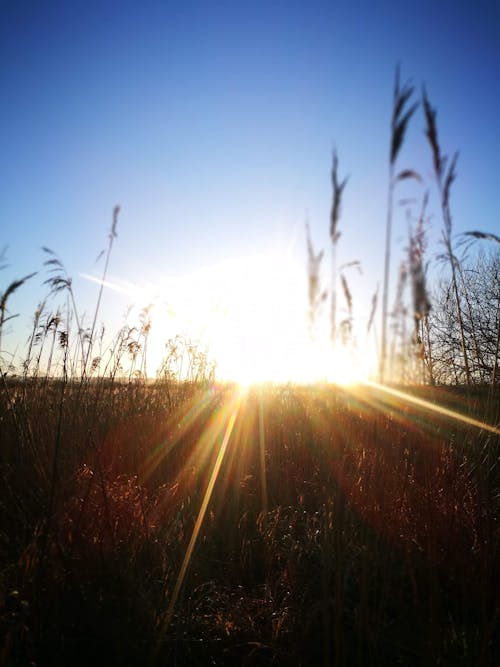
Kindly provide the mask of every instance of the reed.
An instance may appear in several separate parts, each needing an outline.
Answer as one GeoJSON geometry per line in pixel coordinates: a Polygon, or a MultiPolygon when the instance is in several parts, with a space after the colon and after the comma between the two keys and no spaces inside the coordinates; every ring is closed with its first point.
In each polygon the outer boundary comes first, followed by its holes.
{"type": "Polygon", "coordinates": [[[307,255],[308,262],[307,266],[308,274],[308,316],[309,336],[312,343],[314,342],[316,325],[321,305],[327,299],[327,291],[321,289],[320,280],[320,269],[324,254],[323,249],[318,253],[315,252],[311,237],[309,223],[306,223],[307,255]]]}
{"type": "Polygon", "coordinates": [[[400,80],[400,70],[399,65],[396,70],[393,97],[393,108],[391,122],[391,140],[389,158],[389,179],[387,203],[387,211],[385,237],[384,270],[382,294],[380,368],[379,373],[379,379],[382,383],[386,380],[387,351],[388,302],[389,298],[391,253],[394,199],[394,193],[396,185],[399,181],[411,178],[420,178],[414,170],[405,169],[396,174],[396,162],[402,147],[409,122],[418,107],[418,103],[416,102],[407,107],[415,90],[408,82],[401,87],[400,80]]]}
{"type": "Polygon", "coordinates": [[[337,334],[337,245],[341,235],[338,227],[340,218],[342,197],[344,189],[348,181],[348,176],[339,182],[338,173],[338,157],[335,149],[333,153],[331,174],[332,190],[332,202],[330,214],[330,226],[329,231],[331,243],[331,285],[330,332],[330,336],[332,347],[334,347],[337,334]]]}
{"type": "Polygon", "coordinates": [[[110,258],[114,240],[117,236],[117,231],[118,217],[120,210],[120,206],[116,205],[113,210],[113,216],[112,223],[109,235],[108,247],[107,247],[104,267],[93,319],[88,341],[88,347],[84,362],[82,376],[85,377],[90,354],[94,340],[94,336],[101,303],[104,286],[108,270],[110,258]]]}

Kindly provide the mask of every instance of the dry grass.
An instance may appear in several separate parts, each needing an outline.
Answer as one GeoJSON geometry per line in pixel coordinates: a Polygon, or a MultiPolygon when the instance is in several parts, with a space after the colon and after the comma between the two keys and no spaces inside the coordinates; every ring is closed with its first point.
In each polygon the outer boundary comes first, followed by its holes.
{"type": "MultiPolygon", "coordinates": [[[[24,396],[21,387],[9,382],[1,401],[2,436],[0,509],[4,649],[19,657],[32,652],[39,664],[84,664],[94,656],[113,664],[204,664],[213,660],[217,664],[377,664],[493,664],[499,607],[494,585],[499,575],[499,439],[443,419],[425,420],[423,413],[368,389],[352,394],[324,387],[256,390],[241,402],[232,436],[167,633],[160,628],[215,461],[227,413],[236,400],[232,388],[202,389],[179,385],[166,393],[161,383],[67,386],[59,425],[60,383],[37,381],[24,396]],[[262,509],[259,404],[264,410],[265,457],[268,511],[262,509]],[[15,589],[21,593],[14,611],[7,596],[15,589]],[[56,484],[51,463],[58,446],[56,484]],[[53,440],[59,428],[60,444],[53,440]]],[[[448,399],[466,410],[459,394],[451,392],[448,399]]],[[[480,395],[469,409],[487,405],[480,395]]],[[[446,399],[438,390],[430,399],[446,399]]]]}

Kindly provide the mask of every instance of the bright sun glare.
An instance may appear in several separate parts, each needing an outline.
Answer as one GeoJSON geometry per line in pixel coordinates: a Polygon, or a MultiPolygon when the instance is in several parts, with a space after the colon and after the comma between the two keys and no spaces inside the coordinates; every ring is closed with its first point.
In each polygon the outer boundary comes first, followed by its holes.
{"type": "MultiPolygon", "coordinates": [[[[201,270],[191,275],[169,280],[154,292],[142,294],[137,303],[150,304],[151,330],[148,346],[148,374],[154,375],[165,354],[165,342],[177,334],[184,335],[198,344],[217,363],[216,376],[220,379],[247,385],[263,382],[294,382],[307,383],[319,381],[349,384],[366,378],[373,365],[349,347],[338,345],[336,351],[332,353],[327,331],[317,331],[314,344],[310,339],[307,320],[307,284],[304,267],[285,254],[275,252],[245,258],[235,259],[201,270]]],[[[130,323],[136,322],[140,310],[139,305],[130,314],[130,323]]]]}

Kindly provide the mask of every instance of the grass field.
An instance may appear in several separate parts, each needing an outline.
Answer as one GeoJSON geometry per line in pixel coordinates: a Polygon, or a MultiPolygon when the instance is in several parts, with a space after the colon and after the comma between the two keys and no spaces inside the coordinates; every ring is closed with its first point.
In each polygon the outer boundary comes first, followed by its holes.
{"type": "MultiPolygon", "coordinates": [[[[327,378],[331,383],[239,385],[216,383],[216,364],[198,344],[180,334],[170,339],[154,380],[147,363],[152,325],[163,331],[151,305],[140,311],[137,325],[127,324],[112,339],[100,321],[104,287],[118,287],[108,280],[108,267],[117,229],[119,206],[115,206],[95,309],[90,316],[79,310],[71,276],[56,253],[44,247],[47,295],[35,312],[24,361],[1,343],[6,323],[16,317],[7,301],[36,274],[12,281],[0,296],[0,666],[166,665],[329,666],[494,666],[500,653],[500,386],[498,380],[500,317],[498,235],[475,230],[461,234],[461,244],[491,243],[494,251],[461,261],[453,231],[450,195],[458,153],[448,162],[438,143],[436,113],[423,89],[422,100],[443,222],[440,262],[448,267],[448,278],[434,288],[433,304],[427,292],[427,192],[423,195],[419,218],[408,217],[408,255],[400,265],[394,308],[390,309],[392,232],[397,185],[402,181],[422,183],[420,173],[397,165],[407,126],[418,107],[412,84],[401,84],[397,68],[394,89],[384,263],[379,334],[374,325],[379,287],[375,287],[370,316],[358,331],[354,325],[352,294],[343,271],[362,268],[356,259],[336,267],[341,199],[348,177],[339,177],[336,151],[331,174],[333,193],[330,221],[331,285],[324,288],[319,270],[324,250],[316,252],[307,226],[309,339],[283,365],[286,373],[306,369],[308,378],[327,378]],[[373,368],[357,369],[356,358],[373,337],[373,368]],[[327,347],[317,339],[327,299],[330,303],[327,347]],[[48,299],[62,298],[57,308],[48,299]]],[[[280,268],[276,263],[265,279],[260,313],[236,290],[235,333],[221,319],[219,347],[233,349],[234,379],[256,381],[256,359],[273,380],[272,364],[294,324],[277,316],[277,301],[268,288],[280,268]]],[[[261,270],[244,271],[251,294],[261,270]]],[[[195,304],[195,319],[203,320],[202,302],[195,304]]],[[[286,280],[282,293],[295,294],[286,280]]]]}
{"type": "MultiPolygon", "coordinates": [[[[493,665],[499,654],[500,502],[499,434],[425,408],[373,387],[296,386],[256,387],[243,393],[237,387],[170,382],[65,382],[41,378],[17,382],[4,378],[0,394],[0,592],[2,641],[0,663],[10,665],[87,665],[92,661],[110,665],[493,665]]],[[[499,392],[420,387],[418,397],[494,426],[499,420],[499,392]]]]}

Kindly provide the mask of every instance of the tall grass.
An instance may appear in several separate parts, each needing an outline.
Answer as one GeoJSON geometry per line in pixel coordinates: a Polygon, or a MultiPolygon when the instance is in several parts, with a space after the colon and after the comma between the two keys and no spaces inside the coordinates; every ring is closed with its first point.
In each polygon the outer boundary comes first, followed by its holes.
{"type": "MultiPolygon", "coordinates": [[[[159,632],[219,449],[216,421],[235,399],[230,388],[201,389],[178,385],[166,393],[161,383],[108,384],[67,385],[62,403],[58,384],[34,385],[21,408],[15,385],[9,387],[13,408],[2,392],[1,536],[3,611],[12,659],[33,652],[40,664],[84,664],[93,654],[111,663],[146,664],[204,664],[208,661],[290,664],[381,665],[402,663],[494,664],[498,603],[494,583],[499,575],[498,528],[498,440],[442,417],[424,421],[421,412],[369,390],[353,395],[320,387],[270,389],[248,394],[242,406],[166,634],[159,632]],[[51,467],[56,429],[60,428],[57,492],[54,496],[50,531],[43,533],[53,485],[51,467]],[[30,605],[26,617],[9,608],[6,596],[14,590],[30,605]],[[257,442],[265,441],[266,508],[262,503],[262,457],[257,442]],[[31,636],[15,633],[24,622],[31,636]]],[[[459,394],[449,393],[450,404],[460,401],[459,394]]]]}
{"type": "Polygon", "coordinates": [[[389,177],[385,239],[384,268],[382,296],[382,312],[379,381],[384,382],[386,378],[388,309],[390,280],[391,251],[393,218],[394,192],[398,181],[419,176],[412,170],[405,169],[396,174],[396,162],[402,147],[409,122],[418,107],[418,102],[408,106],[414,91],[414,87],[407,83],[401,87],[399,66],[396,71],[393,96],[393,108],[391,122],[391,139],[389,157],[389,177]]]}
{"type": "Polygon", "coordinates": [[[331,173],[332,191],[332,202],[330,216],[330,226],[329,231],[331,243],[331,297],[330,320],[330,335],[332,347],[334,347],[337,334],[337,245],[341,235],[339,228],[339,222],[341,210],[341,204],[343,192],[348,180],[348,176],[339,182],[338,171],[338,159],[337,152],[333,151],[333,156],[331,173]]]}
{"type": "Polygon", "coordinates": [[[314,343],[318,317],[319,319],[320,310],[322,303],[327,299],[327,291],[321,289],[320,278],[320,268],[324,253],[323,249],[318,253],[316,253],[313,246],[309,224],[306,223],[307,256],[308,260],[307,268],[308,278],[308,319],[309,335],[311,343],[314,343]]]}

